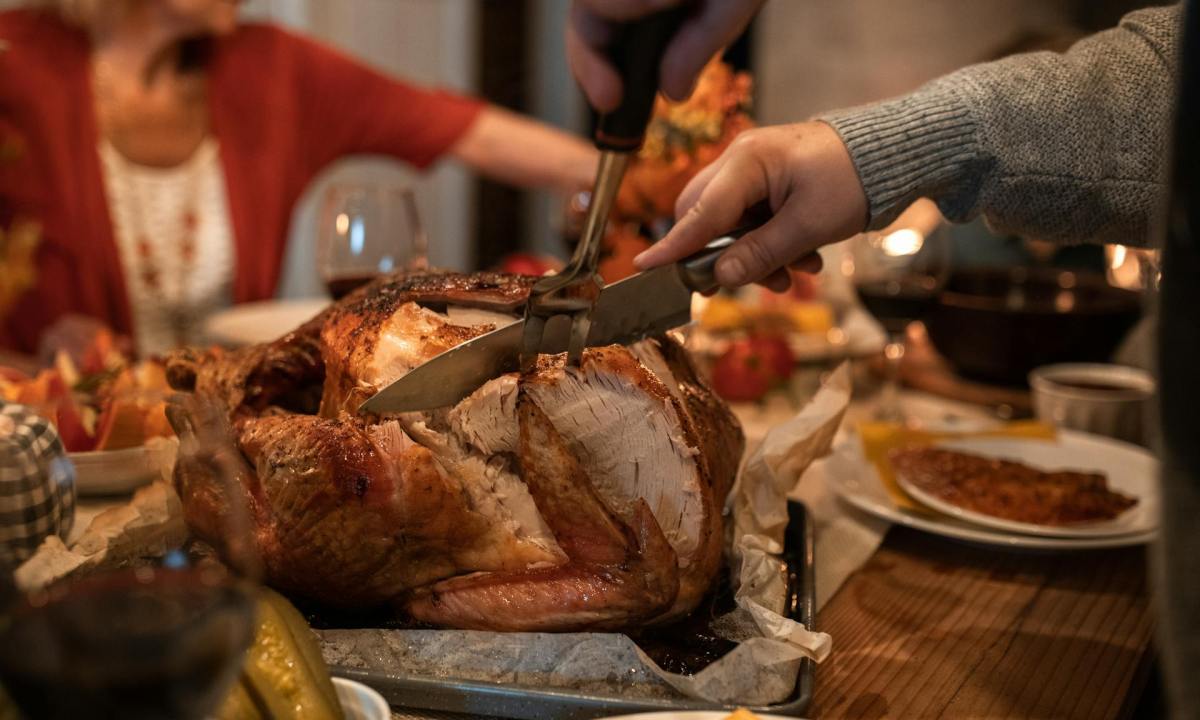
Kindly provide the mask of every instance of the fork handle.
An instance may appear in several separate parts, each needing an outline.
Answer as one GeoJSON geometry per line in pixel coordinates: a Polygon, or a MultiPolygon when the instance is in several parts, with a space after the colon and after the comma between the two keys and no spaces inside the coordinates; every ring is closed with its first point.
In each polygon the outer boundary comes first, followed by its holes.
{"type": "Polygon", "coordinates": [[[622,102],[617,109],[599,117],[594,141],[599,149],[621,152],[630,152],[639,148],[642,144],[658,90],[661,60],[668,44],[692,10],[690,2],[682,2],[674,7],[618,26],[607,53],[623,82],[622,102]]]}

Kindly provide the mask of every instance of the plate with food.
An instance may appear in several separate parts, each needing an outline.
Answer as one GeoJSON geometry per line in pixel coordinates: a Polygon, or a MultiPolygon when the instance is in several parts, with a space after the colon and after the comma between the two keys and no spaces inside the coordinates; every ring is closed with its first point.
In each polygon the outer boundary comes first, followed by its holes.
{"type": "Polygon", "coordinates": [[[888,455],[899,486],[922,505],[964,521],[1004,531],[1051,537],[1091,538],[1152,532],[1157,528],[1157,491],[1158,463],[1152,455],[1141,448],[1082,433],[1062,432],[1056,442],[1008,438],[974,438],[942,443],[933,446],[895,449],[888,455]]]}
{"type": "Polygon", "coordinates": [[[954,513],[944,513],[916,501],[901,489],[889,488],[877,468],[867,458],[860,438],[852,435],[843,439],[825,462],[822,474],[832,491],[844,501],[859,510],[886,520],[927,532],[973,543],[1017,549],[1058,551],[1132,546],[1147,543],[1156,538],[1159,500],[1155,485],[1158,474],[1158,462],[1144,449],[1114,440],[1067,430],[1059,430],[1054,440],[1029,438],[973,437],[935,442],[933,446],[991,458],[1014,458],[1036,471],[1070,468],[1081,471],[1103,469],[1109,487],[1121,495],[1137,499],[1137,504],[1115,520],[1117,527],[1105,533],[1074,535],[1032,533],[977,523],[954,513]]]}
{"type": "Polygon", "coordinates": [[[160,468],[174,450],[174,434],[165,415],[166,398],[170,391],[163,365],[155,360],[131,361],[117,349],[110,333],[100,333],[77,364],[65,353],[58,354],[52,367],[40,369],[32,375],[9,368],[0,368],[0,400],[22,404],[54,423],[63,444],[76,468],[76,489],[82,495],[104,495],[130,492],[160,476],[160,468]]]}

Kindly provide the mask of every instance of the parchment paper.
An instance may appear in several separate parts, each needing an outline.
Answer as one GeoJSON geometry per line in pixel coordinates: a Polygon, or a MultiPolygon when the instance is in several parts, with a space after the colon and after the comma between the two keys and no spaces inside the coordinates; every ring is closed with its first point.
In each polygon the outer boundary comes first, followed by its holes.
{"type": "Polygon", "coordinates": [[[493,682],[537,688],[556,688],[631,698],[684,696],[715,702],[765,706],[786,700],[794,688],[801,660],[806,657],[820,663],[829,653],[832,641],[827,634],[811,631],[781,615],[786,597],[784,567],[780,557],[787,520],[786,496],[805,467],[827,453],[850,398],[850,375],[844,366],[834,372],[810,402],[795,417],[772,430],[744,465],[727,504],[732,514],[729,549],[730,567],[735,581],[737,609],[717,621],[714,630],[739,646],[692,677],[666,672],[645,656],[627,636],[613,633],[497,633],[472,631],[355,629],[320,631],[325,658],[330,665],[373,670],[399,675],[493,682]]]}

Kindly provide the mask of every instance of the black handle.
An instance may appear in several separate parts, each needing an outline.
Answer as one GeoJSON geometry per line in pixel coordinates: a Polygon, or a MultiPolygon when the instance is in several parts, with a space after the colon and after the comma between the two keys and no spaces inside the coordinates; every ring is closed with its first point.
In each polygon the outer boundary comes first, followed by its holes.
{"type": "Polygon", "coordinates": [[[707,293],[718,288],[715,272],[716,262],[728,247],[733,244],[736,238],[732,236],[718,239],[693,255],[687,257],[677,263],[677,269],[681,280],[686,287],[694,292],[707,293]]]}
{"type": "Polygon", "coordinates": [[[599,116],[595,139],[596,146],[603,150],[630,152],[639,148],[643,141],[658,90],[659,70],[666,47],[690,12],[689,3],[683,2],[678,6],[617,27],[607,52],[623,82],[622,103],[615,111],[599,116]]]}
{"type": "MultiPolygon", "coordinates": [[[[707,293],[719,287],[715,274],[715,267],[719,258],[736,240],[767,223],[772,217],[770,206],[765,200],[749,208],[743,215],[738,226],[699,251],[677,262],[676,266],[682,283],[694,292],[707,293]]],[[[814,250],[809,256],[817,254],[814,250]]]]}

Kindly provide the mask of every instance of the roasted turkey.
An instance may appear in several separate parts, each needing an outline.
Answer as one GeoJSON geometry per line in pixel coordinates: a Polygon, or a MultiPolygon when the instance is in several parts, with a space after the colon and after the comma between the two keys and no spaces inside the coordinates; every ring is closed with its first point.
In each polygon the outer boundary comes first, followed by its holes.
{"type": "MultiPolygon", "coordinates": [[[[359,417],[356,407],[374,392],[432,356],[515,318],[534,279],[493,273],[427,273],[381,279],[351,294],[305,325],[269,344],[229,352],[181,350],[167,360],[172,386],[219,403],[238,457],[238,501],[248,505],[267,581],[286,592],[327,605],[350,608],[392,604],[414,620],[440,626],[477,629],[554,631],[621,628],[678,617],[695,607],[716,577],[722,554],[722,508],[743,450],[743,433],[729,410],[700,379],[683,348],[669,337],[586,350],[579,368],[565,367],[564,356],[542,356],[532,372],[496,377],[455,406],[431,412],[359,417]]],[[[174,478],[192,530],[220,550],[228,550],[222,528],[232,505],[227,484],[215,482],[209,465],[180,459],[174,478]]],[[[192,425],[175,411],[176,430],[186,437],[192,425]]]]}

